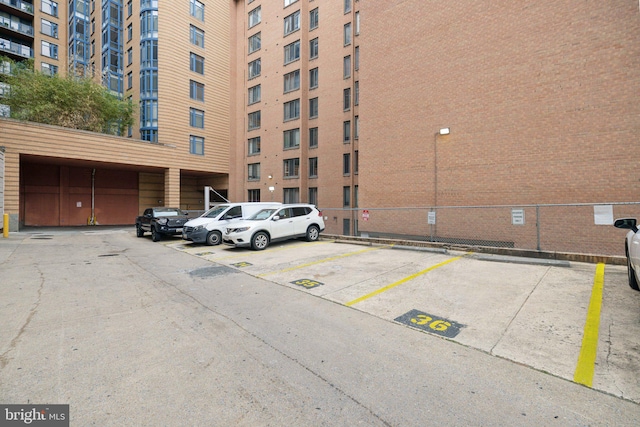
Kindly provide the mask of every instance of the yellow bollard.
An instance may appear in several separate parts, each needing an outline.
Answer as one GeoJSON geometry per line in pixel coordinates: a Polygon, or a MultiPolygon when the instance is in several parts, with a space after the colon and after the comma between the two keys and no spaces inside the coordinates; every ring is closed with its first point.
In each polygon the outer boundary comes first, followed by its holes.
{"type": "Polygon", "coordinates": [[[8,238],[9,234],[9,214],[5,214],[7,213],[3,214],[3,236],[4,238],[8,238]]]}

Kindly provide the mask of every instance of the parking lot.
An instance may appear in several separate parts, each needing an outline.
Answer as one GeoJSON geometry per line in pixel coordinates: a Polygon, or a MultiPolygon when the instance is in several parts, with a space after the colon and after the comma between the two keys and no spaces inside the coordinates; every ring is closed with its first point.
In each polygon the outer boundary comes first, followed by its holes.
{"type": "MultiPolygon", "coordinates": [[[[237,249],[222,245],[213,247],[193,244],[176,238],[162,241],[166,246],[214,263],[230,267],[265,280],[266,285],[286,286],[389,321],[400,323],[420,333],[434,334],[498,357],[514,361],[574,382],[640,403],[640,294],[631,290],[627,284],[626,266],[560,262],[479,254],[426,248],[410,248],[399,245],[365,245],[324,239],[318,242],[292,241],[276,244],[263,251],[237,249]]],[[[428,353],[415,356],[429,358],[428,353]]]]}

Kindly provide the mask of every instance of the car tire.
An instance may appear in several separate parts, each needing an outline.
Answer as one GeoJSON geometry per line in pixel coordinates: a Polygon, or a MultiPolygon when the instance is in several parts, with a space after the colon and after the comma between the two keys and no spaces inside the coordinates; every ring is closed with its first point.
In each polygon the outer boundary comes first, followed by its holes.
{"type": "Polygon", "coordinates": [[[141,227],[140,225],[136,225],[136,233],[137,237],[143,237],[144,235],[144,231],[141,227]]]}
{"type": "Polygon", "coordinates": [[[631,264],[629,255],[627,253],[627,261],[628,279],[629,285],[633,290],[640,291],[640,287],[637,280],[636,275],[636,273],[631,264]]]}
{"type": "Polygon", "coordinates": [[[218,231],[213,231],[209,233],[208,234],[206,238],[206,244],[210,246],[215,246],[220,244],[222,239],[221,233],[218,231]]]}
{"type": "Polygon", "coordinates": [[[312,225],[308,227],[306,234],[306,240],[310,242],[318,240],[320,231],[318,227],[316,225],[312,225]]]}
{"type": "Polygon", "coordinates": [[[160,239],[160,233],[157,232],[155,228],[156,227],[152,227],[151,229],[152,241],[154,242],[158,242],[160,239]]]}
{"type": "Polygon", "coordinates": [[[261,231],[254,234],[251,239],[251,245],[252,249],[257,250],[264,250],[269,244],[269,236],[264,232],[261,231]]]}

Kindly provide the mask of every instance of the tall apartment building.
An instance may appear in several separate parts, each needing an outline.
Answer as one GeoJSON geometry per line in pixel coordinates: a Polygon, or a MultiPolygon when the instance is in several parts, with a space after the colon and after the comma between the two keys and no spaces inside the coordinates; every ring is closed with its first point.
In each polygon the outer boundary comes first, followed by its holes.
{"type": "Polygon", "coordinates": [[[331,232],[351,234],[354,226],[353,213],[341,209],[357,205],[358,174],[359,34],[359,3],[345,0],[310,1],[306,0],[238,0],[232,2],[232,111],[230,193],[233,199],[314,203],[325,208],[341,208],[332,213],[325,209],[327,228],[331,232]]]}
{"type": "MultiPolygon", "coordinates": [[[[52,0],[0,0],[0,54],[15,60],[33,59],[35,69],[52,74],[69,72],[91,76],[104,85],[116,96],[130,99],[139,106],[136,125],[116,143],[105,136],[95,135],[95,144],[83,142],[84,136],[80,133],[75,137],[51,129],[26,138],[26,130],[19,135],[0,142],[7,147],[7,166],[11,190],[7,193],[9,210],[19,211],[19,223],[27,225],[77,225],[83,216],[68,213],[69,209],[86,204],[69,196],[78,188],[104,188],[110,199],[101,210],[100,223],[121,223],[149,205],[165,204],[194,209],[203,209],[203,186],[211,186],[225,193],[228,186],[229,158],[229,53],[230,47],[229,4],[223,1],[93,0],[72,0],[59,3],[52,0]],[[52,219],[39,214],[39,206],[51,203],[54,198],[61,213],[52,219]],[[141,141],[148,143],[139,149],[141,141]],[[103,182],[91,184],[92,179],[103,182]]],[[[15,125],[7,121],[6,129],[15,125]]]]}

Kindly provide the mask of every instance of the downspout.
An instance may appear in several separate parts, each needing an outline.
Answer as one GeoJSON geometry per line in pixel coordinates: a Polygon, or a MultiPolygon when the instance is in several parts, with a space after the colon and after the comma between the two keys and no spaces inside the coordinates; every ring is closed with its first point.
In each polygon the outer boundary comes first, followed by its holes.
{"type": "Polygon", "coordinates": [[[95,167],[92,171],[91,193],[91,215],[88,222],[88,225],[96,225],[97,223],[95,216],[95,171],[96,173],[95,167]]]}

